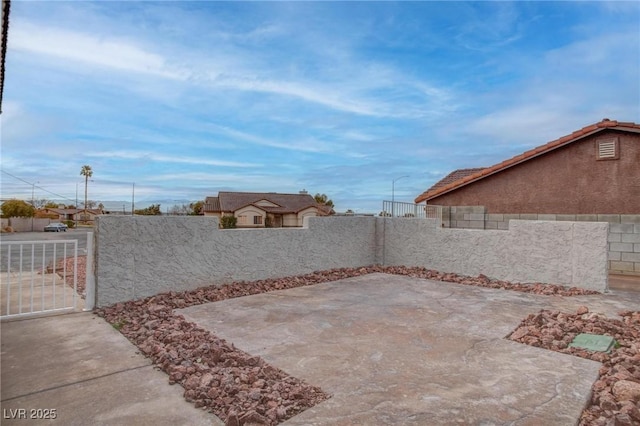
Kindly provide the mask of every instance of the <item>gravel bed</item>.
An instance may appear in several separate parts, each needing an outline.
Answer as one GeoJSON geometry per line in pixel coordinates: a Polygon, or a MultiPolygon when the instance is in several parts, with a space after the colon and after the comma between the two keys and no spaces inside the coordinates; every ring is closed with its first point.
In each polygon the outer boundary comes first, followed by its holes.
{"type": "Polygon", "coordinates": [[[599,378],[592,387],[591,399],[581,416],[580,425],[597,425],[606,426],[640,425],[640,311],[624,311],[619,313],[622,319],[611,319],[599,314],[590,312],[586,306],[581,306],[574,315],[555,311],[543,310],[536,314],[529,315],[508,337],[512,340],[526,344],[597,361],[603,364],[599,372],[599,378]],[[579,333],[585,333],[612,336],[618,344],[609,353],[589,351],[568,346],[579,333]]]}

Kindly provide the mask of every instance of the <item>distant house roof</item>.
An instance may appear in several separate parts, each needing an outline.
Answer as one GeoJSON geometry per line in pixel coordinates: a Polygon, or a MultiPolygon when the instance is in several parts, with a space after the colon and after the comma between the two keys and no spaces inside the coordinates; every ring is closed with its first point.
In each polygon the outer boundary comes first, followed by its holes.
{"type": "MultiPolygon", "coordinates": [[[[455,171],[434,185],[415,199],[415,203],[421,203],[455,190],[474,182],[546,153],[582,139],[588,136],[607,130],[616,130],[629,132],[640,133],[640,125],[632,122],[620,122],[607,119],[603,119],[602,121],[583,128],[560,138],[525,152],[524,153],[490,167],[475,169],[476,171],[466,175],[463,173],[454,181],[443,182],[460,170],[455,171]]],[[[473,169],[461,169],[464,170],[475,170],[473,169]]]]}
{"type": "MultiPolygon", "coordinates": [[[[59,215],[70,215],[78,213],[84,212],[84,209],[68,208],[47,208],[43,209],[59,215]]],[[[86,209],[87,212],[92,214],[97,215],[103,214],[103,211],[99,209],[86,209]]]]}
{"type": "Polygon", "coordinates": [[[297,213],[309,207],[315,207],[325,214],[330,214],[331,210],[317,203],[311,195],[306,193],[296,194],[269,193],[237,192],[219,192],[218,197],[206,197],[204,205],[204,212],[214,212],[231,213],[249,205],[253,205],[267,212],[277,214],[297,213]],[[265,200],[276,206],[259,206],[255,203],[265,200]]]}

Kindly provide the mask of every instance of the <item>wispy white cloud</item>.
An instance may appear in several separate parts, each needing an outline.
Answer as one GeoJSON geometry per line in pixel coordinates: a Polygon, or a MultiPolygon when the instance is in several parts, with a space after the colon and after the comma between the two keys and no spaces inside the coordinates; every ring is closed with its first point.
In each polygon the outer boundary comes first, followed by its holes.
{"type": "Polygon", "coordinates": [[[245,162],[226,161],[220,160],[214,160],[203,158],[182,156],[180,155],[167,155],[144,152],[120,150],[114,151],[92,152],[86,153],[87,157],[109,158],[116,158],[130,160],[140,160],[157,162],[186,164],[225,167],[232,167],[245,168],[260,167],[260,164],[245,162]]]}
{"type": "Polygon", "coordinates": [[[241,131],[225,126],[209,124],[209,127],[229,137],[239,140],[248,142],[257,145],[282,149],[307,152],[325,152],[331,149],[329,147],[324,145],[322,142],[316,141],[309,142],[293,141],[286,142],[278,141],[241,131]]]}
{"type": "Polygon", "coordinates": [[[85,33],[45,26],[34,23],[17,20],[12,20],[11,35],[9,39],[9,47],[16,50],[54,57],[63,60],[76,62],[123,71],[154,75],[166,78],[182,80],[188,78],[189,72],[169,66],[167,60],[159,54],[150,52],[127,40],[110,37],[100,37],[85,33]]]}
{"type": "MultiPolygon", "coordinates": [[[[245,92],[255,92],[287,97],[319,105],[333,110],[368,116],[406,118],[415,118],[424,115],[424,105],[431,102],[440,107],[445,90],[430,88],[424,83],[406,84],[407,79],[396,71],[371,62],[364,67],[349,63],[338,67],[334,64],[332,75],[341,69],[340,80],[325,81],[296,77],[284,79],[275,79],[253,68],[254,63],[242,50],[232,56],[216,53],[216,62],[209,61],[202,52],[204,59],[198,58],[195,51],[185,53],[173,52],[171,59],[144,47],[144,43],[126,38],[100,35],[57,28],[20,20],[16,20],[12,25],[10,48],[58,59],[59,65],[83,73],[79,65],[109,69],[125,73],[147,75],[199,85],[204,85],[210,89],[224,89],[245,92]],[[404,97],[421,93],[424,97],[423,105],[406,102],[400,107],[374,94],[382,89],[391,90],[404,97]],[[351,75],[355,71],[358,75],[351,75]]],[[[147,82],[141,85],[131,85],[131,81],[125,81],[131,90],[143,93],[154,86],[147,82]]],[[[261,29],[258,34],[275,30],[261,29]]]]}

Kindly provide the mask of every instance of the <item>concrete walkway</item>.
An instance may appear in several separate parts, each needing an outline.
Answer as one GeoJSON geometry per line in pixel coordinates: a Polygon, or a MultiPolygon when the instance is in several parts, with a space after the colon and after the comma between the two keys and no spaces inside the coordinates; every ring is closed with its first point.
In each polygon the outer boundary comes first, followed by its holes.
{"type": "Polygon", "coordinates": [[[85,426],[90,425],[211,425],[223,424],[216,416],[197,409],[184,400],[182,387],[168,385],[167,375],[153,367],[148,359],[138,353],[137,348],[101,318],[89,313],[75,313],[41,318],[1,322],[1,387],[2,425],[21,425],[52,424],[85,426]],[[28,420],[32,414],[41,415],[52,411],[29,411],[33,409],[55,410],[56,420],[28,420]]]}
{"type": "Polygon", "coordinates": [[[64,310],[71,311],[75,309],[81,311],[84,307],[85,302],[74,290],[72,286],[67,285],[61,275],[52,273],[14,273],[0,272],[0,315],[4,316],[40,312],[49,313],[53,310],[64,310]]]}
{"type": "MultiPolygon", "coordinates": [[[[333,394],[332,398],[285,422],[290,425],[381,425],[470,424],[559,425],[574,424],[586,402],[599,368],[599,363],[518,344],[504,339],[527,314],[545,308],[574,312],[580,304],[613,317],[622,309],[639,309],[640,292],[613,291],[609,295],[567,298],[540,296],[380,274],[373,274],[346,280],[195,306],[179,312],[251,354],[263,356],[268,362],[333,394]]],[[[183,399],[180,385],[169,386],[167,375],[155,369],[126,338],[100,318],[90,313],[77,313],[41,318],[1,322],[1,400],[3,425],[41,424],[54,422],[7,418],[24,414],[28,417],[31,409],[55,409],[57,425],[213,425],[222,423],[217,417],[196,408],[183,399]]]]}

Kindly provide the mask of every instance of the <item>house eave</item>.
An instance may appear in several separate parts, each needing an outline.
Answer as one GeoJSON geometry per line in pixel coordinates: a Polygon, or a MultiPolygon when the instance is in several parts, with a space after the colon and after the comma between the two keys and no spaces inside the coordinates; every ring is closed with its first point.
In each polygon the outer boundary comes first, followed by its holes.
{"type": "Polygon", "coordinates": [[[485,178],[502,172],[513,167],[541,156],[583,139],[587,138],[604,131],[618,131],[625,132],[640,133],[640,128],[634,127],[628,127],[623,125],[619,125],[614,127],[599,127],[573,138],[567,139],[566,141],[557,143],[553,146],[540,150],[543,146],[525,152],[507,161],[512,161],[508,165],[491,171],[493,167],[489,167],[479,172],[479,176],[451,187],[435,193],[433,195],[423,194],[413,201],[417,204],[429,201],[460,189],[485,178]],[[514,161],[518,156],[523,158],[514,161]],[[529,151],[535,151],[532,153],[529,151]]]}

